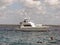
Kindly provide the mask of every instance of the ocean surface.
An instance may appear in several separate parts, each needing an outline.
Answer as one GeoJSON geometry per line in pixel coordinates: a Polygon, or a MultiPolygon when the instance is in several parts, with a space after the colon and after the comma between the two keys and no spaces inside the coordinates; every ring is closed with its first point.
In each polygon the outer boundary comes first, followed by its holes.
{"type": "Polygon", "coordinates": [[[11,30],[13,31],[8,31],[7,32],[8,28],[5,32],[4,29],[0,29],[0,45],[60,45],[60,30],[53,30],[46,32],[27,32],[15,31],[12,29],[11,30]],[[50,39],[50,37],[53,37],[53,40],[50,39]],[[2,32],[2,30],[3,30],[3,31],[2,32]]]}

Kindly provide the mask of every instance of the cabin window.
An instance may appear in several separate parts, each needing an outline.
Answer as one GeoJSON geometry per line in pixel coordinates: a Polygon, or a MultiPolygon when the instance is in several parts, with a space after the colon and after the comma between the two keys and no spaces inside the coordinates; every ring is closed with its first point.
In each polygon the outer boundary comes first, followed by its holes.
{"type": "Polygon", "coordinates": [[[31,27],[31,25],[25,25],[23,26],[27,26],[31,27]]]}

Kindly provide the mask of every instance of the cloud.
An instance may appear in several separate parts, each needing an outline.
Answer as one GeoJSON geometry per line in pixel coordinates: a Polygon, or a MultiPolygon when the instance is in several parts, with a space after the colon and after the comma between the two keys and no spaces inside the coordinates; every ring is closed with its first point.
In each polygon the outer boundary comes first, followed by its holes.
{"type": "Polygon", "coordinates": [[[24,6],[25,10],[25,11],[28,10],[27,12],[32,13],[34,12],[35,14],[38,13],[36,14],[41,14],[39,13],[44,14],[45,14],[45,10],[43,5],[42,7],[42,4],[40,0],[36,1],[38,0],[20,0],[20,4],[21,2],[25,7],[24,6]],[[33,11],[33,12],[32,12],[32,11],[33,11]]]}
{"type": "MultiPolygon", "coordinates": [[[[3,1],[3,0],[0,0],[0,19],[2,19],[2,20],[0,20],[0,22],[2,21],[3,23],[18,23],[26,17],[27,14],[27,17],[30,17],[32,21],[33,20],[34,22],[36,22],[36,23],[42,23],[42,24],[45,24],[46,23],[47,24],[48,23],[48,24],[54,24],[55,22],[58,22],[60,18],[59,14],[60,14],[60,11],[57,11],[60,10],[60,8],[56,8],[56,7],[59,7],[59,0],[45,0],[45,1],[38,0],[37,2],[36,0],[5,0],[3,1]],[[16,6],[18,7],[17,9],[16,6]],[[22,7],[21,9],[20,7],[22,7]],[[15,9],[14,9],[15,6],[15,9]],[[12,5],[12,4],[14,4],[12,5]],[[12,7],[12,6],[14,6],[12,7]],[[19,7],[19,6],[21,6],[19,7]],[[8,7],[6,8],[6,7],[8,7]],[[14,2],[15,2],[15,3],[14,2]],[[18,6],[17,5],[18,5],[18,6]],[[18,9],[19,8],[19,9],[18,9]],[[59,12],[59,13],[58,12],[59,12]],[[57,14],[56,13],[57,13],[57,14]],[[56,15],[55,14],[56,14],[56,15]]],[[[57,23],[57,24],[59,24],[57,23]]]]}
{"type": "Polygon", "coordinates": [[[4,9],[8,6],[12,4],[12,3],[16,1],[17,0],[0,0],[0,9],[4,9]]]}
{"type": "Polygon", "coordinates": [[[23,0],[19,2],[24,2],[22,3],[26,5],[25,6],[31,7],[40,5],[42,3],[40,1],[36,1],[30,0],[23,0]]]}
{"type": "Polygon", "coordinates": [[[14,1],[12,0],[5,0],[2,2],[11,3],[14,1]]]}
{"type": "Polygon", "coordinates": [[[25,1],[30,5],[40,5],[41,2],[39,1],[27,0],[25,1]]]}
{"type": "Polygon", "coordinates": [[[5,14],[0,12],[0,19],[5,19],[6,18],[5,14]]]}
{"type": "Polygon", "coordinates": [[[60,5],[60,1],[58,0],[45,0],[45,3],[49,4],[47,5],[55,6],[55,7],[60,5]]]}
{"type": "Polygon", "coordinates": [[[8,11],[4,10],[8,8],[6,7],[10,5],[15,1],[13,0],[0,0],[0,19],[5,19],[6,17],[5,13],[8,11]]]}

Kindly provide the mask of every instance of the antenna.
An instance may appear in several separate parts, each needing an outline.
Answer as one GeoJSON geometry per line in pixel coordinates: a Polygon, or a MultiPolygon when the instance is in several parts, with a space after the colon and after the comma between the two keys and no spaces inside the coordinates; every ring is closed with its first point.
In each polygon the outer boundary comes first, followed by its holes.
{"type": "MultiPolygon", "coordinates": [[[[23,19],[27,19],[30,20],[30,18],[27,13],[28,12],[24,12],[25,18],[23,19]]],[[[25,11],[26,11],[26,10],[25,9],[25,11]]]]}

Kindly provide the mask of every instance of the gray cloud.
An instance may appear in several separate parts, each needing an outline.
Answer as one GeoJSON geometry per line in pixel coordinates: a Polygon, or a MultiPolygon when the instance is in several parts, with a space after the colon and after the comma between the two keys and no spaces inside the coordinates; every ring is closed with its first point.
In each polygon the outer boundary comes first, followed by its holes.
{"type": "MultiPolygon", "coordinates": [[[[44,1],[40,0],[36,1],[30,0],[14,0],[16,1],[12,0],[6,0],[4,1],[0,0],[1,3],[0,4],[1,9],[0,10],[0,15],[1,13],[0,19],[0,23],[18,23],[24,19],[25,17],[29,18],[28,17],[32,18],[30,19],[31,21],[34,20],[32,21],[36,23],[49,24],[59,24],[60,15],[58,14],[60,14],[60,10],[59,5],[60,7],[60,1],[58,0],[52,0],[54,1],[50,0],[44,0],[46,1],[42,0],[44,1]],[[19,5],[18,6],[20,6],[18,10],[17,8],[15,9],[10,7],[15,5],[12,5],[15,3],[18,3],[19,5]],[[20,8],[21,7],[23,8],[20,8]]],[[[18,5],[14,4],[16,5],[16,6],[18,5]]]]}
{"type": "Polygon", "coordinates": [[[12,3],[16,1],[17,0],[0,0],[0,10],[3,9],[4,9],[8,6],[12,4],[12,3]]]}

